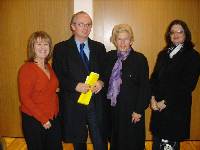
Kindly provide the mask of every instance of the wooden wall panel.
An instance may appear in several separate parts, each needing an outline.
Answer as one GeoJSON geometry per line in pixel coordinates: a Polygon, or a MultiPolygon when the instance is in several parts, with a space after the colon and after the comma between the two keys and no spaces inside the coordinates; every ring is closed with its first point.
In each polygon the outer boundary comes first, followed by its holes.
{"type": "Polygon", "coordinates": [[[26,48],[27,40],[31,33],[38,30],[43,30],[49,33],[52,38],[54,44],[60,41],[64,40],[69,37],[71,33],[69,29],[69,21],[73,12],[73,5],[72,0],[0,0],[0,16],[1,20],[0,27],[0,67],[1,65],[0,74],[0,135],[5,136],[17,137],[22,136],[21,129],[19,109],[19,102],[17,86],[17,74],[19,67],[23,64],[26,57],[26,48]]]}
{"type": "MultiPolygon", "coordinates": [[[[111,34],[112,29],[115,24],[123,23],[127,23],[132,26],[135,37],[135,41],[133,45],[133,48],[140,52],[144,53],[148,60],[151,73],[155,63],[158,52],[165,46],[164,34],[168,25],[172,20],[177,18],[185,21],[188,25],[191,30],[193,38],[193,42],[196,44],[196,48],[200,53],[200,33],[199,29],[200,23],[200,14],[199,16],[200,2],[196,0],[138,0],[93,0],[94,9],[94,38],[102,42],[107,46],[107,50],[113,49],[113,45],[109,41],[111,34]]],[[[191,140],[200,140],[200,112],[199,108],[200,104],[200,82],[197,87],[193,94],[194,95],[193,100],[192,120],[191,127],[191,140]]],[[[146,122],[147,139],[151,139],[151,135],[149,131],[149,124],[150,112],[149,108],[146,112],[147,115],[146,122]]]]}

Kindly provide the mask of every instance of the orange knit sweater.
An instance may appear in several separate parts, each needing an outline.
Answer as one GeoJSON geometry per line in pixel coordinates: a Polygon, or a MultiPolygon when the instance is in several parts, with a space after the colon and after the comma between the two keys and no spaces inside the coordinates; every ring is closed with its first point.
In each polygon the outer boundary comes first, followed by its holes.
{"type": "Polygon", "coordinates": [[[21,66],[21,67],[19,71],[18,81],[19,89],[19,93],[21,105],[20,107],[22,112],[34,117],[35,119],[39,121],[43,124],[47,122],[50,119],[57,115],[59,110],[58,99],[56,92],[56,90],[58,87],[58,81],[55,74],[52,69],[50,65],[48,63],[48,67],[50,72],[50,80],[47,76],[36,64],[29,62],[28,62],[21,66]]]}

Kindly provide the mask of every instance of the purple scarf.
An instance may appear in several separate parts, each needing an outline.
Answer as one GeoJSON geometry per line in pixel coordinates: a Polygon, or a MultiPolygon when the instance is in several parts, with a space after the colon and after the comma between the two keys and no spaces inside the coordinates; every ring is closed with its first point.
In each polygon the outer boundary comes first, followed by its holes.
{"type": "Polygon", "coordinates": [[[110,99],[111,101],[111,106],[116,106],[117,101],[117,97],[120,91],[120,85],[122,84],[121,75],[122,65],[122,61],[123,61],[127,58],[129,54],[132,49],[130,49],[126,51],[117,51],[117,54],[118,58],[116,62],[115,63],[114,67],[113,67],[109,82],[108,92],[107,95],[107,99],[110,99]]]}

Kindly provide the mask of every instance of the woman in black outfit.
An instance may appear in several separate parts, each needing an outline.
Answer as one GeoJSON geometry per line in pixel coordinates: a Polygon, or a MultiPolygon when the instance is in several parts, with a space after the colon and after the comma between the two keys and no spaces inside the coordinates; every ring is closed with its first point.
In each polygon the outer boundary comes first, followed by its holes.
{"type": "Polygon", "coordinates": [[[148,65],[147,60],[144,55],[140,53],[135,51],[131,46],[133,43],[133,34],[132,30],[130,26],[126,24],[119,24],[114,27],[112,33],[111,42],[115,45],[117,50],[113,50],[107,53],[106,71],[107,83],[109,83],[107,86],[108,91],[107,94],[107,100],[110,104],[111,110],[112,131],[111,136],[111,150],[144,150],[145,144],[145,109],[147,108],[150,98],[149,75],[148,65]]]}
{"type": "Polygon", "coordinates": [[[151,106],[153,110],[152,112],[150,128],[153,135],[153,150],[180,150],[180,141],[184,140],[189,138],[190,132],[191,107],[192,103],[192,91],[194,90],[197,83],[200,72],[200,56],[198,52],[193,49],[194,45],[191,40],[191,33],[186,23],[180,20],[175,20],[170,23],[167,29],[166,36],[166,47],[158,55],[157,61],[153,72],[150,79],[152,91],[151,106]]]}

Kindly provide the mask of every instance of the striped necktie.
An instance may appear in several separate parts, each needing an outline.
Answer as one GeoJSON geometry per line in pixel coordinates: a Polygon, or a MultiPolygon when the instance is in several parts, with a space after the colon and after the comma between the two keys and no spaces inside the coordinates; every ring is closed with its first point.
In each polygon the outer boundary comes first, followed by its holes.
{"type": "Polygon", "coordinates": [[[85,45],[86,44],[82,43],[80,45],[80,54],[81,56],[85,66],[88,71],[89,71],[89,61],[84,51],[84,47],[85,45]]]}

